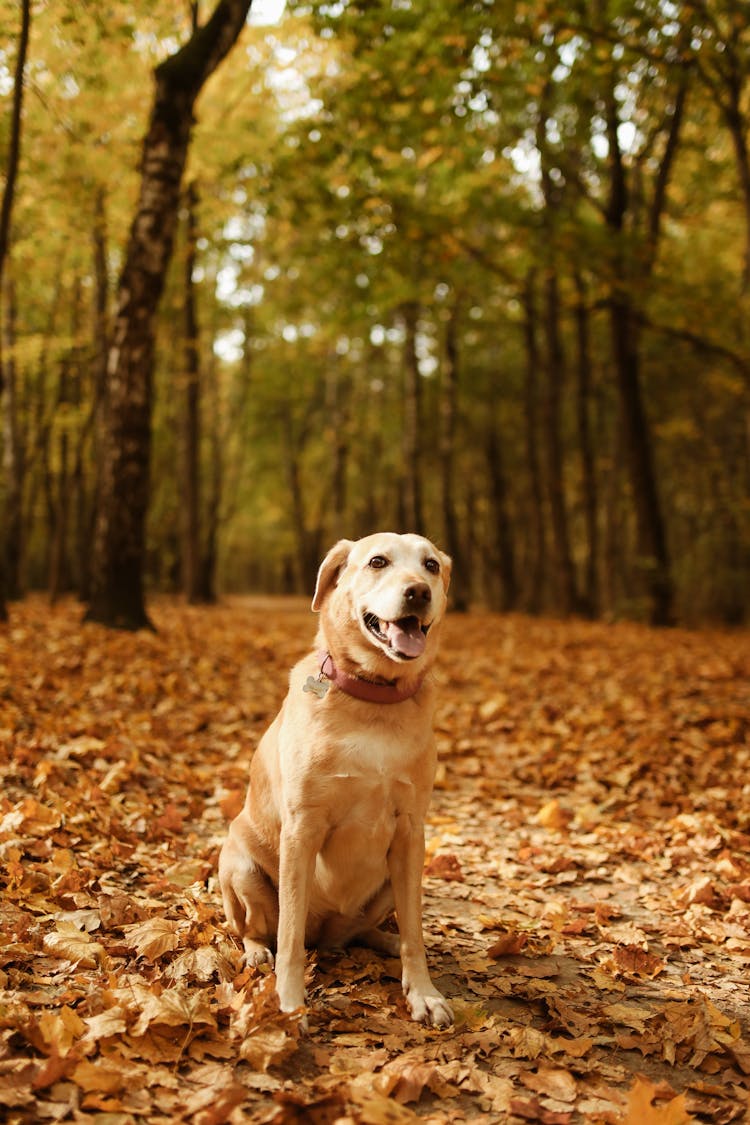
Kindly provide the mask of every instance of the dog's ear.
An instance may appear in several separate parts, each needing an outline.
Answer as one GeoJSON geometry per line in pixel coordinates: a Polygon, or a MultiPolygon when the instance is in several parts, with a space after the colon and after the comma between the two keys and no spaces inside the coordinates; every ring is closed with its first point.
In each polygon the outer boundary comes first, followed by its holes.
{"type": "Polygon", "coordinates": [[[453,564],[451,557],[441,551],[438,552],[441,566],[441,575],[445,591],[447,592],[450,582],[453,564]]]}
{"type": "Polygon", "coordinates": [[[318,612],[327,593],[335,585],[340,572],[347,562],[353,544],[352,540],[342,539],[332,547],[322,562],[318,572],[317,581],[312,603],[312,610],[318,612]]]}

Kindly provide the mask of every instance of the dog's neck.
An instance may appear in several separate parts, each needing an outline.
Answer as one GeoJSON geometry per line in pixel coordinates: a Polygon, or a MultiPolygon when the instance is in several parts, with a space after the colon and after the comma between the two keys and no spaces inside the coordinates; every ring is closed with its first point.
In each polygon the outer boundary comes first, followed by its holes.
{"type": "Polygon", "coordinates": [[[330,653],[322,651],[318,654],[321,660],[320,671],[321,676],[347,694],[362,701],[373,703],[392,704],[399,703],[411,698],[420,690],[424,679],[423,675],[402,684],[395,682],[375,682],[344,671],[336,666],[330,653]]]}

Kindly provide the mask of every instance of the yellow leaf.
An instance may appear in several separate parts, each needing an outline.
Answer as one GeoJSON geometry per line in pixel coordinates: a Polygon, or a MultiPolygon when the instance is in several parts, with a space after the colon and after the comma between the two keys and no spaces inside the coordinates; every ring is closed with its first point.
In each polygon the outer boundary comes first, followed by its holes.
{"type": "Polygon", "coordinates": [[[45,1044],[57,1053],[63,1055],[69,1051],[75,1041],[81,1037],[86,1031],[86,1026],[82,1019],[70,1008],[66,1005],[57,1012],[47,1012],[40,1017],[38,1025],[45,1044]]]}
{"type": "Polygon", "coordinates": [[[696,1120],[687,1112],[684,1095],[676,1096],[664,1105],[658,1106],[652,1105],[659,1089],[646,1079],[637,1077],[629,1093],[627,1111],[622,1125],[690,1125],[696,1120]]]}
{"type": "Polygon", "coordinates": [[[71,961],[77,966],[85,968],[95,968],[105,953],[104,947],[100,943],[93,941],[88,933],[63,924],[63,928],[59,931],[46,935],[43,940],[44,947],[51,956],[71,961]]]}
{"type": "Polygon", "coordinates": [[[154,917],[144,922],[126,928],[127,938],[127,943],[136,953],[140,957],[144,957],[148,960],[155,961],[164,953],[175,949],[179,944],[177,933],[178,923],[159,917],[154,917]]]}
{"type": "Polygon", "coordinates": [[[122,1088],[126,1081],[122,1068],[111,1061],[100,1060],[95,1061],[83,1060],[74,1070],[72,1076],[73,1081],[83,1090],[87,1092],[95,1091],[112,1094],[122,1088]]]}

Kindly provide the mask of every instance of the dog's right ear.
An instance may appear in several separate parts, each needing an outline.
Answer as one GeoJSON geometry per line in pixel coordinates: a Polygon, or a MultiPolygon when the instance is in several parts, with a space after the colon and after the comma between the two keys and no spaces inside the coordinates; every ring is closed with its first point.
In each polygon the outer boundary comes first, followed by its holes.
{"type": "Polygon", "coordinates": [[[318,572],[317,581],[312,603],[312,610],[318,612],[328,591],[335,585],[340,572],[347,562],[353,544],[352,540],[342,539],[332,547],[322,562],[318,572]]]}

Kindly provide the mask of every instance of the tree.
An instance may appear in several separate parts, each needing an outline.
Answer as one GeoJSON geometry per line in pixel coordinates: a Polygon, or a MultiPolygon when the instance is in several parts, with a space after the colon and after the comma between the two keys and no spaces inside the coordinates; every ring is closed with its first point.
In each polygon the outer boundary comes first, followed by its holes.
{"type": "MultiPolygon", "coordinates": [[[[12,531],[6,538],[6,547],[0,551],[0,620],[4,620],[7,614],[5,600],[7,582],[12,593],[16,593],[18,552],[6,548],[17,545],[20,525],[20,474],[14,375],[13,368],[8,374],[4,373],[2,351],[2,331],[0,331],[0,398],[3,404],[4,436],[4,458],[7,475],[8,494],[4,532],[12,531]]],[[[5,183],[0,211],[0,324],[3,319],[4,287],[3,281],[10,240],[11,221],[20,156],[25,63],[28,49],[31,18],[31,0],[22,0],[21,23],[14,79],[10,137],[8,147],[5,183]]]]}
{"type": "Polygon", "coordinates": [[[149,494],[149,469],[155,311],[158,306],[173,245],[181,183],[191,136],[195,101],[203,85],[235,43],[245,23],[252,0],[220,0],[208,22],[195,30],[185,45],[155,68],[155,96],[142,151],[140,192],[118,288],[115,322],[108,360],[108,392],[102,448],[102,469],[93,549],[91,594],[87,618],[113,627],[136,628],[150,625],[144,601],[145,523],[149,494]]]}

